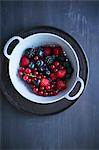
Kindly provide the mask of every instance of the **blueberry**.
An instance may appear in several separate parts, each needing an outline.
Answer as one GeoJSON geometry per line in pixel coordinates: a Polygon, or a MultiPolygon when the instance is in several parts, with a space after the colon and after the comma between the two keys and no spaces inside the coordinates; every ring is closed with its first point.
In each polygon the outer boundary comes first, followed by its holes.
{"type": "Polygon", "coordinates": [[[43,66],[44,64],[45,63],[41,60],[38,60],[36,64],[39,66],[43,66]]]}
{"type": "Polygon", "coordinates": [[[28,65],[30,66],[28,67],[33,69],[35,66],[36,65],[32,62],[28,65]]]}

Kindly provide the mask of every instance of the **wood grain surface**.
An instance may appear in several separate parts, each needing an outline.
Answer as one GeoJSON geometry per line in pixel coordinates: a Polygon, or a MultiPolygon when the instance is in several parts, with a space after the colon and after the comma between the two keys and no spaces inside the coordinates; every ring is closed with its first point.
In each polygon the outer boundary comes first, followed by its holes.
{"type": "Polygon", "coordinates": [[[83,94],[75,104],[67,110],[63,112],[56,115],[43,117],[27,114],[29,113],[23,113],[17,110],[10,104],[8,102],[2,92],[0,95],[0,115],[1,145],[1,149],[27,149],[27,150],[31,149],[35,150],[60,149],[99,149],[99,100],[98,96],[99,90],[99,1],[92,2],[94,1],[47,1],[0,1],[0,11],[1,21],[0,25],[1,45],[1,50],[3,50],[3,46],[9,38],[15,35],[23,30],[27,30],[33,26],[42,25],[47,25],[55,27],[62,29],[72,35],[79,43],[85,51],[88,57],[90,68],[90,75],[88,84],[86,89],[83,94]]]}

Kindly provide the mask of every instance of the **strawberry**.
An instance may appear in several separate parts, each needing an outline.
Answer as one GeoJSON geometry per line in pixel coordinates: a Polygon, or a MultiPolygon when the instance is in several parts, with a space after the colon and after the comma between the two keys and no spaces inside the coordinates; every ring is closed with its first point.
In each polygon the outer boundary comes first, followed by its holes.
{"type": "Polygon", "coordinates": [[[61,78],[65,77],[66,73],[66,69],[62,69],[57,72],[57,77],[61,78]]]}
{"type": "Polygon", "coordinates": [[[50,81],[48,79],[44,78],[42,78],[40,84],[40,86],[46,86],[50,85],[50,81]]]}
{"type": "Polygon", "coordinates": [[[53,50],[54,55],[58,55],[59,56],[62,52],[62,48],[60,47],[55,47],[53,50]]]}
{"type": "Polygon", "coordinates": [[[25,56],[23,56],[21,60],[21,65],[22,67],[27,66],[28,66],[29,63],[29,59],[25,56]]]}
{"type": "Polygon", "coordinates": [[[55,73],[51,73],[50,76],[50,77],[52,80],[56,80],[57,78],[56,74],[55,73]]]}
{"type": "Polygon", "coordinates": [[[45,56],[47,56],[51,55],[52,51],[51,53],[51,48],[49,47],[44,47],[44,52],[45,56]]]}
{"type": "Polygon", "coordinates": [[[58,90],[62,90],[66,88],[66,83],[65,85],[64,81],[60,80],[57,80],[56,85],[56,86],[58,90]]]}

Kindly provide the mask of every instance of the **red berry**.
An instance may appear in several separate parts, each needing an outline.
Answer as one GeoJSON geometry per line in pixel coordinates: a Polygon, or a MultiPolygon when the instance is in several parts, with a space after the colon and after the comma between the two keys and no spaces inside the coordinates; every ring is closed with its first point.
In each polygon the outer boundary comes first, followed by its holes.
{"type": "Polygon", "coordinates": [[[44,95],[43,94],[43,91],[41,91],[37,94],[40,96],[44,95]]]}
{"type": "Polygon", "coordinates": [[[52,96],[55,94],[53,92],[49,92],[49,95],[52,96]]]}
{"type": "Polygon", "coordinates": [[[35,56],[34,59],[36,61],[40,58],[37,56],[35,56]]]}
{"type": "Polygon", "coordinates": [[[42,78],[40,84],[40,86],[47,86],[51,83],[50,82],[48,79],[44,78],[42,78]]]}
{"type": "Polygon", "coordinates": [[[51,55],[52,51],[51,52],[51,47],[44,47],[44,55],[46,56],[51,55]]]}
{"type": "Polygon", "coordinates": [[[28,74],[31,73],[31,69],[30,68],[26,68],[25,72],[28,74]]]}
{"type": "Polygon", "coordinates": [[[50,85],[48,86],[46,86],[46,90],[50,90],[51,89],[50,85]]]}
{"type": "Polygon", "coordinates": [[[36,71],[34,71],[34,75],[38,75],[39,73],[36,71]]]}
{"type": "Polygon", "coordinates": [[[19,70],[23,72],[25,69],[24,67],[20,67],[19,70]]]}
{"type": "Polygon", "coordinates": [[[57,61],[54,63],[56,67],[59,66],[59,62],[57,61]]]}
{"type": "Polygon", "coordinates": [[[37,71],[37,68],[34,68],[34,71],[37,71]]]}
{"type": "Polygon", "coordinates": [[[53,52],[54,54],[59,56],[62,52],[62,48],[60,47],[55,47],[53,50],[53,52]]]}
{"type": "Polygon", "coordinates": [[[33,90],[35,94],[36,93],[38,92],[38,88],[34,88],[33,90]]]}
{"type": "Polygon", "coordinates": [[[31,88],[34,89],[35,87],[34,83],[32,86],[31,84],[31,88]]]}
{"type": "Polygon", "coordinates": [[[24,81],[27,81],[29,77],[26,75],[24,75],[23,78],[24,81]]]}
{"type": "Polygon", "coordinates": [[[40,87],[40,90],[43,91],[45,89],[42,85],[42,87],[40,87]]]}
{"type": "Polygon", "coordinates": [[[27,81],[28,83],[32,83],[30,82],[32,81],[30,77],[27,81]]]}
{"type": "Polygon", "coordinates": [[[32,82],[34,82],[37,78],[35,76],[33,79],[32,77],[32,82]]]}
{"type": "Polygon", "coordinates": [[[56,72],[59,70],[55,68],[53,71],[56,72]]]}
{"type": "Polygon", "coordinates": [[[53,85],[54,84],[50,85],[51,89],[55,86],[53,85]]]}
{"type": "Polygon", "coordinates": [[[51,72],[50,77],[52,80],[56,80],[57,78],[57,77],[53,72],[52,74],[51,72]]]}
{"type": "Polygon", "coordinates": [[[44,96],[48,96],[48,92],[44,92],[43,96],[44,94],[44,96]]]}
{"type": "Polygon", "coordinates": [[[18,74],[20,76],[24,75],[23,74],[23,72],[19,71],[18,74]]]}
{"type": "Polygon", "coordinates": [[[38,75],[37,78],[40,79],[42,78],[41,75],[38,75]]]}
{"type": "Polygon", "coordinates": [[[66,73],[66,69],[62,69],[57,72],[57,77],[61,78],[65,77],[66,73]]]}
{"type": "Polygon", "coordinates": [[[46,78],[46,76],[42,75],[41,78],[46,78]]]}
{"type": "Polygon", "coordinates": [[[54,69],[55,67],[55,65],[51,65],[51,69],[54,69]]]}
{"type": "Polygon", "coordinates": [[[56,90],[52,93],[55,95],[59,94],[58,93],[58,90],[56,90]]]}
{"type": "Polygon", "coordinates": [[[59,69],[64,69],[64,66],[59,66],[59,69]]]}
{"type": "Polygon", "coordinates": [[[56,82],[56,86],[58,90],[62,90],[66,88],[66,84],[63,82],[65,81],[59,80],[56,82]]]}
{"type": "Polygon", "coordinates": [[[22,67],[27,66],[28,66],[29,63],[29,59],[25,56],[24,55],[21,59],[21,65],[22,67]]]}

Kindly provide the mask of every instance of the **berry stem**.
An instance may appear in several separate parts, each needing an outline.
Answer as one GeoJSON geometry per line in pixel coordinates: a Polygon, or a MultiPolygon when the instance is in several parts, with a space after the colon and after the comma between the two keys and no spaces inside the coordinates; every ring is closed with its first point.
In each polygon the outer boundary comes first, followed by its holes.
{"type": "Polygon", "coordinates": [[[37,77],[31,73],[29,74],[28,74],[24,72],[24,75],[26,75],[30,77],[37,77]]]}

